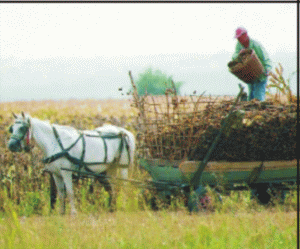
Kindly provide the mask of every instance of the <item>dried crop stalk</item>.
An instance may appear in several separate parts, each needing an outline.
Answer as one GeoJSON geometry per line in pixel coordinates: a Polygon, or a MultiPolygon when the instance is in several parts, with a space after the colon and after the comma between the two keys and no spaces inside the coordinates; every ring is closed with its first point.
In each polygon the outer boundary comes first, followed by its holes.
{"type": "MultiPolygon", "coordinates": [[[[171,159],[182,160],[184,156],[191,160],[201,160],[201,156],[205,154],[215,135],[220,127],[220,123],[223,117],[227,115],[230,108],[233,104],[232,100],[216,98],[211,97],[205,98],[197,95],[197,98],[177,96],[170,101],[171,94],[157,97],[151,96],[144,98],[144,112],[145,124],[143,132],[142,130],[145,147],[150,151],[150,155],[155,158],[171,159]]],[[[273,102],[260,102],[252,101],[250,102],[242,102],[235,109],[241,109],[246,111],[244,122],[241,128],[234,128],[235,135],[232,139],[225,136],[220,139],[221,142],[216,150],[218,153],[212,155],[212,160],[241,160],[248,161],[260,159],[263,154],[271,158],[268,154],[273,147],[277,154],[272,160],[279,158],[283,159],[293,157],[294,139],[296,119],[295,106],[279,105],[273,102]],[[281,139],[283,142],[281,146],[281,139]]]]}

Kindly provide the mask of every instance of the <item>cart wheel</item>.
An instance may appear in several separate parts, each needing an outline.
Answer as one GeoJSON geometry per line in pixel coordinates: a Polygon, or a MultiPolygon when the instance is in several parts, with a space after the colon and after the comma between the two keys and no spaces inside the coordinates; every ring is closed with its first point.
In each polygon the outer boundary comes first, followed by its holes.
{"type": "Polygon", "coordinates": [[[279,200],[279,203],[282,204],[284,203],[286,194],[286,191],[279,188],[274,187],[269,184],[257,184],[251,191],[251,197],[252,199],[255,198],[259,201],[259,203],[263,205],[274,204],[274,200],[279,200]]]}
{"type": "Polygon", "coordinates": [[[200,212],[201,210],[205,211],[209,209],[211,202],[211,198],[207,195],[201,197],[197,197],[197,195],[193,196],[191,194],[191,196],[188,202],[188,208],[190,212],[200,212]]]}
{"type": "Polygon", "coordinates": [[[251,189],[251,199],[257,199],[260,204],[265,205],[269,203],[271,199],[271,195],[268,192],[268,188],[269,188],[268,184],[256,184],[254,188],[251,189]]]}
{"type": "Polygon", "coordinates": [[[207,190],[203,187],[201,186],[196,189],[196,190],[191,192],[189,196],[188,203],[188,210],[191,212],[198,212],[201,210],[206,210],[208,209],[211,202],[211,201],[210,197],[206,194],[207,190]]]}

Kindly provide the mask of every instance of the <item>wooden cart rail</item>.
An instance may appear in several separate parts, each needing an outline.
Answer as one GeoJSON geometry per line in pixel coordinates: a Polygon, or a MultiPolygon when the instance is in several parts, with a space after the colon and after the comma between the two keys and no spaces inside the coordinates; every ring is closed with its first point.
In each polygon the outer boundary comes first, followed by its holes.
{"type": "MultiPolygon", "coordinates": [[[[202,184],[214,185],[219,184],[229,185],[243,183],[247,183],[251,184],[256,183],[273,183],[292,182],[296,182],[297,176],[297,160],[293,160],[289,161],[267,161],[262,164],[262,162],[209,162],[202,175],[202,184]]],[[[188,183],[197,169],[199,162],[193,161],[171,161],[159,159],[140,159],[140,165],[148,171],[154,180],[163,181],[174,183],[188,183]]]]}
{"type": "MultiPolygon", "coordinates": [[[[261,165],[261,162],[254,161],[250,162],[236,162],[219,161],[215,162],[208,162],[206,167],[204,171],[210,172],[221,171],[247,171],[252,170],[257,167],[261,165]]],[[[193,173],[196,171],[200,161],[180,161],[178,160],[170,161],[162,159],[144,159],[150,166],[160,167],[171,166],[175,168],[179,168],[182,173],[193,173]]],[[[297,166],[297,159],[287,161],[264,161],[264,170],[274,170],[279,169],[292,168],[297,166]]]]}

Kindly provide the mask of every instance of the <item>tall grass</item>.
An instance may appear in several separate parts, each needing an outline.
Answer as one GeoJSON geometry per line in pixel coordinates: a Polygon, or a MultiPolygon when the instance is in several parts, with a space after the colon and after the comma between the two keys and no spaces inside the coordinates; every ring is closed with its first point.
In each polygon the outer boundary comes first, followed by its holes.
{"type": "Polygon", "coordinates": [[[6,218],[0,221],[0,244],[1,248],[110,248],[256,248],[284,248],[296,248],[296,213],[265,209],[251,212],[203,213],[190,215],[185,211],[172,211],[164,210],[156,212],[150,211],[117,211],[113,213],[106,212],[90,213],[79,213],[77,217],[53,215],[46,216],[18,217],[15,211],[10,209],[6,218]]]}
{"type": "MultiPolygon", "coordinates": [[[[250,200],[250,192],[232,192],[227,196],[223,196],[223,204],[217,200],[210,189],[208,191],[212,197],[213,210],[203,210],[198,213],[190,214],[180,200],[176,200],[167,208],[156,211],[152,211],[149,205],[141,198],[140,191],[137,187],[130,185],[125,186],[118,186],[119,191],[116,206],[116,211],[112,213],[108,211],[107,200],[107,193],[96,185],[93,194],[88,193],[88,188],[80,187],[81,199],[76,202],[79,212],[75,218],[69,215],[61,216],[57,207],[51,214],[48,202],[48,192],[41,193],[40,198],[42,202],[38,213],[29,208],[30,202],[35,208],[38,203],[31,194],[24,206],[15,204],[7,195],[6,191],[1,191],[4,209],[0,221],[0,248],[134,248],[266,248],[296,248],[296,230],[297,226],[296,217],[297,206],[296,193],[289,193],[284,205],[277,204],[268,206],[259,205],[255,200],[250,200]]],[[[69,206],[67,202],[67,210],[69,206]]]]}

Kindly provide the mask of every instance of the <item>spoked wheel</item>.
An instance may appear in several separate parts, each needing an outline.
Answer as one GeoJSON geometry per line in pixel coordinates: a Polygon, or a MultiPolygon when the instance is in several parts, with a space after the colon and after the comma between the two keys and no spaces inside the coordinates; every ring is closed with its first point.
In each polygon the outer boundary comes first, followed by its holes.
{"type": "Polygon", "coordinates": [[[252,199],[256,198],[260,204],[264,205],[273,204],[275,200],[279,200],[279,204],[283,204],[285,200],[286,191],[279,188],[276,188],[276,186],[270,186],[270,184],[257,184],[251,191],[251,197],[252,199]]]}

